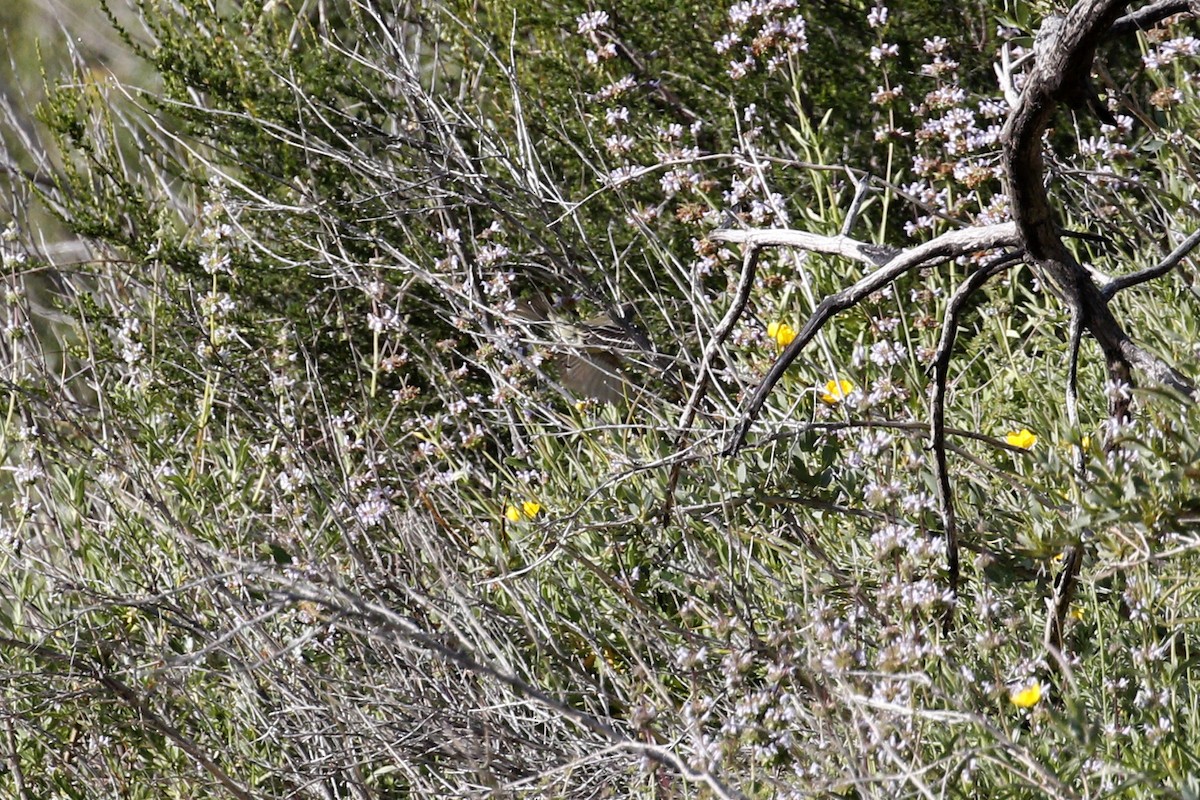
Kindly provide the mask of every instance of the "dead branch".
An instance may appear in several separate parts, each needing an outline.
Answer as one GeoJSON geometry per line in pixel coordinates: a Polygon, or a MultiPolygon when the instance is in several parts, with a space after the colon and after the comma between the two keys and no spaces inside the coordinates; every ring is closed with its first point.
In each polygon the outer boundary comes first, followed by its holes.
{"type": "MultiPolygon", "coordinates": [[[[1181,374],[1134,343],[1108,308],[1108,298],[1063,243],[1061,231],[1043,181],[1042,136],[1061,102],[1074,107],[1086,107],[1090,90],[1090,74],[1097,47],[1128,3],[1117,0],[1087,0],[1074,6],[1039,50],[1040,56],[1002,133],[1003,157],[1010,206],[1021,241],[1040,280],[1080,317],[1083,329],[1100,344],[1111,381],[1131,384],[1131,366],[1136,366],[1158,383],[1166,385],[1195,400],[1197,391],[1181,374]]],[[[1124,415],[1128,408],[1110,408],[1110,414],[1124,415]]]]}
{"type": "Polygon", "coordinates": [[[1161,262],[1153,267],[1113,279],[1101,288],[1101,295],[1105,300],[1109,300],[1121,291],[1165,275],[1181,262],[1200,242],[1200,229],[1190,235],[1170,254],[1161,262]]]}
{"type": "Polygon", "coordinates": [[[714,230],[709,234],[710,240],[746,244],[756,248],[776,246],[792,247],[812,252],[840,256],[863,263],[871,267],[882,266],[892,260],[901,251],[891,247],[860,242],[844,235],[828,236],[798,230],[778,229],[743,229],[730,228],[714,230]]]}
{"type": "MultiPolygon", "coordinates": [[[[968,300],[992,277],[1013,265],[1022,255],[1019,250],[1002,255],[976,271],[961,284],[947,303],[940,339],[934,358],[934,394],[931,404],[930,440],[934,455],[935,480],[946,545],[948,578],[952,595],[957,599],[960,571],[955,508],[946,457],[945,401],[950,361],[962,312],[968,300]]],[[[945,613],[944,626],[948,630],[953,626],[954,608],[952,604],[945,613]]]]}
{"type": "MultiPolygon", "coordinates": [[[[1081,332],[1088,332],[1102,348],[1110,382],[1131,385],[1134,366],[1155,383],[1168,386],[1192,399],[1199,399],[1196,388],[1173,368],[1135,343],[1122,327],[1107,305],[1116,292],[1167,273],[1200,242],[1200,232],[1192,235],[1158,266],[1111,282],[1102,289],[1063,243],[1063,233],[1043,182],[1042,137],[1060,105],[1090,109],[1104,120],[1112,117],[1097,99],[1090,77],[1097,45],[1114,31],[1145,27],[1177,12],[1196,11],[1200,3],[1158,2],[1124,18],[1120,15],[1128,4],[1119,0],[1083,0],[1064,17],[1053,14],[1044,21],[1035,43],[1036,60],[1002,133],[1002,162],[1014,223],[986,228],[952,231],[901,253],[858,242],[843,235],[831,237],[793,230],[721,230],[711,233],[713,240],[742,243],[752,248],[785,246],[852,259],[879,268],[847,288],[823,299],[756,389],[726,445],[727,456],[738,452],[775,383],[834,314],[857,304],[908,271],[969,253],[1000,247],[1017,247],[1031,264],[1041,282],[1072,311],[1074,352],[1081,332]]],[[[961,307],[989,278],[1010,262],[1007,256],[972,275],[956,292],[948,305],[934,366],[935,390],[930,429],[941,514],[946,537],[949,579],[952,591],[957,594],[959,570],[955,513],[946,459],[944,407],[946,379],[961,307]]],[[[1058,577],[1046,635],[1048,645],[1061,648],[1062,620],[1076,584],[1082,553],[1076,545],[1069,549],[1068,563],[1058,577]]],[[[1129,393],[1112,392],[1109,413],[1114,421],[1129,418],[1129,393]]],[[[1074,354],[1067,393],[1072,407],[1076,402],[1074,354]]],[[[951,625],[953,610],[947,614],[947,627],[951,625]]]]}
{"type": "MultiPolygon", "coordinates": [[[[683,443],[711,381],[713,361],[747,306],[757,270],[760,248],[753,247],[746,250],[743,260],[743,268],[735,292],[734,301],[718,325],[711,340],[704,350],[695,386],[687,402],[678,427],[681,432],[676,444],[676,450],[682,450],[683,443]]],[[[675,464],[668,479],[661,519],[664,526],[669,523],[675,495],[683,465],[681,460],[675,464]]]]}
{"type": "MultiPolygon", "coordinates": [[[[1077,344],[1081,331],[1086,331],[1098,342],[1105,357],[1110,382],[1132,384],[1131,367],[1137,367],[1150,381],[1173,388],[1192,400],[1198,399],[1197,389],[1173,368],[1135,343],[1125,332],[1107,305],[1116,292],[1167,273],[1200,241],[1200,235],[1194,233],[1158,266],[1112,281],[1101,290],[1062,242],[1061,232],[1043,182],[1042,136],[1061,102],[1080,109],[1092,99],[1090,76],[1097,44],[1109,35],[1150,25],[1171,14],[1187,10],[1184,3],[1155,3],[1118,20],[1127,3],[1116,0],[1088,0],[1073,7],[1065,18],[1055,21],[1051,34],[1039,33],[1042,46],[1037,48],[1037,62],[1002,134],[1003,159],[1012,214],[1037,275],[1070,309],[1072,316],[1072,361],[1068,389],[1069,406],[1074,407],[1077,344]]],[[[1053,651],[1061,650],[1064,619],[1076,587],[1082,561],[1081,543],[1069,546],[1049,604],[1045,643],[1053,651]]],[[[1113,421],[1125,421],[1130,415],[1130,394],[1110,392],[1109,415],[1113,421]]]]}
{"type": "MultiPolygon", "coordinates": [[[[882,266],[848,287],[823,299],[798,333],[796,338],[783,352],[767,373],[744,410],[723,453],[733,455],[739,451],[774,386],[807,345],[833,316],[860,303],[907,272],[972,253],[1018,244],[1017,229],[1011,222],[985,227],[959,229],[945,233],[930,241],[894,255],[882,266]]],[[[710,238],[719,241],[744,243],[753,247],[774,246],[798,247],[810,251],[844,256],[875,266],[885,250],[841,236],[832,237],[792,230],[718,230],[711,233],[710,238]]]]}
{"type": "Polygon", "coordinates": [[[1164,19],[1179,14],[1187,13],[1193,16],[1200,16],[1200,0],[1158,0],[1119,18],[1106,33],[1104,38],[1109,39],[1129,34],[1139,30],[1149,30],[1164,19]]]}

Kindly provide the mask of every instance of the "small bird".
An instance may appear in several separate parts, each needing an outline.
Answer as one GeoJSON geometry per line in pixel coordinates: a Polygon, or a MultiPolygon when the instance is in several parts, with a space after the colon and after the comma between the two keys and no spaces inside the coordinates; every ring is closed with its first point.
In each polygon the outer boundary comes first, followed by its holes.
{"type": "Polygon", "coordinates": [[[554,362],[558,369],[561,383],[570,392],[578,397],[606,404],[614,404],[628,399],[632,385],[625,374],[627,360],[624,354],[639,348],[631,327],[635,312],[633,304],[624,304],[612,310],[617,319],[605,312],[581,321],[570,321],[557,314],[544,296],[539,294],[519,301],[511,314],[516,320],[544,330],[557,352],[554,362]]]}

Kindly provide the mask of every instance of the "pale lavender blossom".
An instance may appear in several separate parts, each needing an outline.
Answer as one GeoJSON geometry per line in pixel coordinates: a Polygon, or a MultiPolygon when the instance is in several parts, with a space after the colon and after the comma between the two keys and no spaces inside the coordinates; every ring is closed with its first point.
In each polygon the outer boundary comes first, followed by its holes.
{"type": "Polygon", "coordinates": [[[576,19],[578,28],[577,31],[580,35],[586,35],[595,33],[608,25],[610,21],[609,14],[605,11],[599,10],[581,14],[576,19]]]}
{"type": "Polygon", "coordinates": [[[869,57],[872,62],[876,64],[880,63],[886,58],[896,58],[899,54],[899,48],[897,44],[891,43],[883,43],[883,44],[871,47],[869,53],[869,57]]]}
{"type": "Polygon", "coordinates": [[[630,136],[626,134],[616,134],[605,138],[604,143],[606,149],[610,154],[617,155],[621,155],[629,152],[635,145],[635,140],[630,136]]]}
{"type": "Polygon", "coordinates": [[[617,108],[605,110],[605,123],[611,126],[616,126],[622,123],[628,122],[629,118],[629,111],[627,107],[622,106],[617,108]]]}
{"type": "Polygon", "coordinates": [[[371,490],[367,499],[357,505],[354,510],[354,514],[361,527],[370,528],[379,524],[391,510],[392,504],[382,489],[377,488],[371,490]]]}

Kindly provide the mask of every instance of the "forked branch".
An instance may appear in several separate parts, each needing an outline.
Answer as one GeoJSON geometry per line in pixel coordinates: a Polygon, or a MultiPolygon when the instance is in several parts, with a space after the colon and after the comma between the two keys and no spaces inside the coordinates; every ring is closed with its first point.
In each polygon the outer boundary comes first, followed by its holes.
{"type": "MultiPolygon", "coordinates": [[[[1090,77],[1097,46],[1106,38],[1137,30],[1178,12],[1200,13],[1200,0],[1160,0],[1122,18],[1128,3],[1117,0],[1082,0],[1064,17],[1047,17],[1035,43],[1036,60],[1001,135],[1002,160],[1013,223],[952,231],[906,251],[885,250],[841,236],[828,237],[800,231],[776,230],[718,230],[709,235],[715,240],[741,243],[750,248],[784,246],[846,257],[878,268],[852,285],[824,298],[760,383],[744,409],[725,448],[725,455],[738,453],[775,384],[828,321],[839,312],[855,306],[907,272],[971,253],[1005,247],[1014,248],[1031,264],[1040,280],[1069,308],[1078,332],[1090,333],[1104,354],[1110,382],[1131,385],[1133,367],[1156,384],[1170,387],[1191,400],[1200,399],[1196,387],[1167,363],[1142,348],[1126,333],[1108,306],[1118,291],[1166,274],[1200,242],[1200,233],[1194,233],[1158,266],[1115,280],[1101,288],[1062,241],[1063,233],[1043,180],[1043,135],[1061,104],[1108,115],[1107,109],[1097,107],[1090,77]]],[[[944,397],[948,367],[962,305],[991,276],[1011,262],[1012,254],[977,271],[959,288],[948,306],[934,366],[935,390],[931,427],[941,513],[947,539],[950,586],[956,594],[959,570],[954,509],[944,442],[944,397]]],[[[1061,610],[1072,595],[1082,556],[1076,546],[1056,586],[1056,601],[1048,642],[1061,646],[1061,610]]],[[[1129,393],[1111,392],[1109,417],[1122,421],[1130,415],[1129,393]]]]}
{"type": "MultiPolygon", "coordinates": [[[[1016,228],[1011,222],[992,226],[954,230],[943,234],[928,242],[897,253],[875,271],[868,274],[850,286],[823,299],[765,376],[742,413],[724,451],[726,455],[737,454],[770,393],[787,369],[833,316],[864,301],[906,273],[973,253],[1015,245],[1018,241],[1016,228]]],[[[861,243],[842,236],[830,237],[798,231],[772,230],[730,230],[713,231],[709,237],[718,241],[742,243],[752,247],[775,246],[793,246],[810,251],[844,256],[875,266],[881,252],[879,246],[861,243]]]]}
{"type": "MultiPolygon", "coordinates": [[[[1196,388],[1173,368],[1135,344],[1109,309],[1108,300],[1129,282],[1157,277],[1157,270],[1113,282],[1117,285],[1102,291],[1062,241],[1061,230],[1043,181],[1042,137],[1061,103],[1086,106],[1085,96],[1090,90],[1090,75],[1098,43],[1106,38],[1128,3],[1121,0],[1085,0],[1072,8],[1065,18],[1056,24],[1051,40],[1039,48],[1039,57],[1002,132],[1003,162],[1011,211],[1019,232],[1020,241],[1043,284],[1049,287],[1079,318],[1082,328],[1096,340],[1104,354],[1110,382],[1132,383],[1131,366],[1136,366],[1154,382],[1168,386],[1192,399],[1198,399],[1196,388]]],[[[1111,408],[1110,415],[1125,416],[1128,407],[1111,408]]]]}

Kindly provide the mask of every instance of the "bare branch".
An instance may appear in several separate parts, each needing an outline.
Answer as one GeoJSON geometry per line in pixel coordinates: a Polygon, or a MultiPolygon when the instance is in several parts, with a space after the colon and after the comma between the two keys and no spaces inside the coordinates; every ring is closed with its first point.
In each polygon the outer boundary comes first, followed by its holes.
{"type": "MultiPolygon", "coordinates": [[[[955,509],[947,464],[945,434],[945,399],[950,360],[956,339],[961,314],[968,300],[992,277],[1010,267],[1022,255],[1019,251],[1005,254],[978,270],[965,280],[950,298],[945,312],[941,335],[934,359],[934,394],[931,406],[930,440],[934,453],[934,468],[940,510],[946,543],[948,578],[952,594],[957,598],[960,573],[955,509]]],[[[944,626],[948,631],[953,625],[954,607],[950,606],[944,618],[944,626]]]]}
{"type": "Polygon", "coordinates": [[[1063,651],[1063,634],[1066,618],[1075,595],[1083,557],[1083,543],[1077,542],[1064,551],[1061,570],[1055,577],[1053,594],[1049,602],[1049,610],[1044,638],[1045,646],[1052,651],[1063,651]]]}
{"type": "Polygon", "coordinates": [[[1101,296],[1107,301],[1121,291],[1165,275],[1180,263],[1200,242],[1200,228],[1189,236],[1170,254],[1156,266],[1127,275],[1116,278],[1101,288],[1101,296]]]}
{"type": "MultiPolygon", "coordinates": [[[[1064,627],[1068,611],[1075,594],[1082,563],[1083,551],[1082,541],[1077,540],[1064,551],[1061,568],[1054,581],[1054,590],[1050,599],[1044,638],[1045,647],[1053,654],[1062,652],[1064,627]]],[[[1072,431],[1078,432],[1078,364],[1082,335],[1082,326],[1079,314],[1074,312],[1071,319],[1068,350],[1068,372],[1066,392],[1066,403],[1068,418],[1072,431]]],[[[1075,447],[1075,468],[1080,481],[1086,477],[1084,452],[1082,447],[1075,447]]],[[[1065,664],[1059,657],[1052,660],[1061,673],[1065,664]]]]}
{"type": "Polygon", "coordinates": [[[1038,59],[1017,105],[1009,117],[1001,136],[1008,195],[1021,240],[1040,279],[1069,307],[1080,314],[1083,328],[1098,342],[1104,354],[1110,380],[1131,383],[1130,367],[1134,362],[1156,380],[1195,398],[1196,390],[1178,372],[1134,344],[1110,310],[1106,299],[1087,270],[1082,267],[1062,241],[1062,234],[1043,181],[1042,136],[1061,102],[1077,108],[1087,104],[1091,92],[1090,73],[1097,45],[1128,3],[1118,0],[1088,0],[1075,5],[1064,19],[1054,23],[1053,34],[1038,47],[1038,59]]]}
{"type": "Polygon", "coordinates": [[[1142,371],[1152,382],[1171,389],[1194,401],[1200,400],[1200,390],[1185,376],[1158,357],[1147,351],[1128,337],[1121,342],[1121,355],[1128,363],[1142,371]]]}
{"type": "Polygon", "coordinates": [[[851,232],[861,210],[871,183],[871,173],[863,173],[857,182],[855,194],[847,213],[841,231],[841,236],[848,236],[851,232]]]}
{"type": "Polygon", "coordinates": [[[860,242],[844,235],[828,236],[798,230],[776,229],[748,229],[716,229],[708,235],[713,241],[747,244],[757,247],[783,246],[793,247],[812,252],[840,256],[875,267],[882,266],[892,260],[900,251],[888,246],[860,242]]]}
{"type": "Polygon", "coordinates": [[[1163,20],[1174,15],[1187,13],[1193,16],[1200,16],[1200,3],[1195,0],[1158,0],[1119,18],[1106,33],[1105,38],[1109,39],[1127,35],[1138,30],[1149,30],[1163,20]]]}
{"type": "MultiPolygon", "coordinates": [[[[675,450],[681,450],[683,442],[710,383],[712,363],[723,344],[744,312],[753,286],[761,251],[759,247],[749,247],[744,254],[743,267],[732,304],[718,325],[704,351],[695,386],[679,422],[680,435],[675,450]]],[[[673,467],[669,477],[661,516],[663,525],[668,524],[674,501],[674,495],[684,462],[679,461],[673,467]]]]}
{"type": "MultiPolygon", "coordinates": [[[[1018,244],[1015,224],[1005,223],[988,227],[968,228],[947,232],[930,241],[896,255],[881,268],[867,275],[852,285],[823,299],[798,333],[796,338],[783,352],[765,376],[741,416],[724,450],[727,456],[738,452],[772,389],[789,367],[830,318],[842,311],[858,304],[908,271],[968,254],[1018,244]]],[[[723,241],[744,242],[760,246],[774,245],[799,247],[816,252],[837,254],[873,264],[872,258],[862,248],[870,246],[842,237],[829,237],[798,231],[766,230],[748,231],[723,230],[710,233],[711,238],[723,241]]]]}

